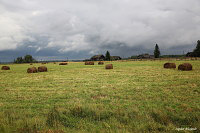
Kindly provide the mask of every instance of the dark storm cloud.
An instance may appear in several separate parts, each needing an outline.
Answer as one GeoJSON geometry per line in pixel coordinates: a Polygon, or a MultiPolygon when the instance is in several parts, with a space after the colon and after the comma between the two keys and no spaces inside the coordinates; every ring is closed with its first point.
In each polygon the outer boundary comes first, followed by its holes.
{"type": "Polygon", "coordinates": [[[189,51],[193,49],[200,35],[200,0],[194,0],[166,0],[115,0],[61,0],[57,1],[53,0],[33,0],[35,1],[25,0],[0,0],[0,46],[1,56],[3,51],[17,51],[23,53],[30,53],[39,56],[68,56],[71,58],[84,58],[94,54],[105,53],[106,50],[110,50],[111,54],[123,56],[125,57],[147,52],[152,53],[155,43],[158,43],[163,54],[179,54],[183,51],[189,51]]]}

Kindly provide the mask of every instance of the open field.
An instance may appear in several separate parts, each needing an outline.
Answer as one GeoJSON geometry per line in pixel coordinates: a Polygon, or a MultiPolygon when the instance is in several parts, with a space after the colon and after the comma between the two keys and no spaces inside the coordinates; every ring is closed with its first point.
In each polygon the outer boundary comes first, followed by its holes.
{"type": "MultiPolygon", "coordinates": [[[[48,66],[48,72],[31,74],[25,73],[28,67],[36,66],[37,67],[42,64],[10,64],[11,70],[7,71],[0,70],[0,132],[32,132],[36,131],[43,132],[177,132],[176,128],[197,128],[196,133],[200,130],[200,60],[195,60],[191,61],[172,61],[178,65],[184,62],[190,62],[193,66],[193,71],[181,71],[170,69],[164,69],[163,64],[167,61],[143,61],[113,62],[114,70],[105,70],[103,65],[86,66],[83,62],[71,63],[65,66],[61,66],[51,63],[43,65],[48,66]]],[[[190,132],[186,130],[182,132],[190,132]]],[[[109,61],[104,64],[109,64],[109,61]]]]}

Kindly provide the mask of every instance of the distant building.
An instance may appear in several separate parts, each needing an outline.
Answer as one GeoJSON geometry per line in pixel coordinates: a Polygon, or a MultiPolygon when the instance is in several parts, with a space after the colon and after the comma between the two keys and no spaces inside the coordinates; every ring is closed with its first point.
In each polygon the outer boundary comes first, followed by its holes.
{"type": "Polygon", "coordinates": [[[139,59],[151,59],[155,57],[152,55],[150,55],[146,53],[147,54],[142,54],[136,57],[139,59]]]}
{"type": "Polygon", "coordinates": [[[101,54],[102,55],[96,55],[92,56],[90,60],[94,61],[98,61],[105,60],[105,56],[101,54]]]}
{"type": "Polygon", "coordinates": [[[119,56],[111,56],[111,60],[120,60],[123,59],[119,56]]]}

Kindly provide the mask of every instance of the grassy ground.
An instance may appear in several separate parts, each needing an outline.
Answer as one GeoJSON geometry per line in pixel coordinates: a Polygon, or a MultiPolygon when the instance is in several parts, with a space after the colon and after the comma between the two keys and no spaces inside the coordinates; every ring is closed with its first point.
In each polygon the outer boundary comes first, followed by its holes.
{"type": "MultiPolygon", "coordinates": [[[[105,70],[103,65],[85,66],[83,62],[79,63],[70,63],[66,66],[61,66],[51,63],[44,65],[48,67],[48,72],[30,74],[26,73],[27,68],[32,66],[28,64],[19,64],[9,65],[12,69],[9,71],[0,70],[0,132],[32,132],[36,131],[41,132],[177,132],[176,128],[197,128],[196,133],[200,128],[200,61],[172,61],[178,65],[184,62],[190,62],[193,66],[193,71],[183,71],[164,69],[163,64],[167,61],[131,61],[127,62],[111,62],[114,66],[114,70],[105,70]]],[[[33,64],[33,66],[41,66],[41,64],[33,64]]],[[[190,132],[186,130],[182,132],[190,132]]]]}

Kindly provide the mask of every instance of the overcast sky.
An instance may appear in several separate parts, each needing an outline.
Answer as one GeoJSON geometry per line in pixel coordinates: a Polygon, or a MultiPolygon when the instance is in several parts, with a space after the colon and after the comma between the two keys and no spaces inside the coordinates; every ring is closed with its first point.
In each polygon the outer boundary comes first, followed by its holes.
{"type": "Polygon", "coordinates": [[[18,56],[22,56],[25,54],[31,54],[39,58],[45,57],[46,58],[58,58],[67,57],[71,59],[79,59],[90,58],[91,55],[103,53],[104,54],[108,49],[112,55],[118,55],[124,57],[126,57],[143,53],[152,53],[156,42],[159,46],[162,54],[181,54],[193,50],[196,45],[196,41],[200,39],[200,0],[0,0],[0,59],[16,58],[18,56]]]}

